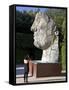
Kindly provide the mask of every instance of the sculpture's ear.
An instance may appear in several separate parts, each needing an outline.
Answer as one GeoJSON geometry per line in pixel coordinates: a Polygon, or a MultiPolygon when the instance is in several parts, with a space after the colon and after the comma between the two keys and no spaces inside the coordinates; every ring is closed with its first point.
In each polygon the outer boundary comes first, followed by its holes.
{"type": "Polygon", "coordinates": [[[59,31],[57,29],[55,32],[56,37],[57,36],[59,35],[59,31]]]}
{"type": "Polygon", "coordinates": [[[55,36],[58,36],[59,34],[59,32],[56,26],[55,26],[53,31],[54,31],[55,36]]]}
{"type": "Polygon", "coordinates": [[[57,30],[53,32],[55,33],[54,34],[52,38],[52,42],[51,42],[53,45],[55,38],[56,37],[59,35],[59,31],[57,30]]]}

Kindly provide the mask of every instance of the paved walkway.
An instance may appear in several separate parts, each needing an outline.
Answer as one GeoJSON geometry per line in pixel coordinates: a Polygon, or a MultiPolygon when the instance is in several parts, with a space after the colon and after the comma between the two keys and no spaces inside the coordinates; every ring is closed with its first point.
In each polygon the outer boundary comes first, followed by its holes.
{"type": "MultiPolygon", "coordinates": [[[[43,77],[41,78],[29,77],[28,80],[29,83],[42,82],[48,82],[61,81],[66,81],[66,77],[64,76],[58,76],[54,77],[43,77]]],[[[16,78],[16,83],[24,83],[24,78],[20,77],[22,78],[16,78]]]]}
{"type": "MultiPolygon", "coordinates": [[[[65,73],[67,72],[63,71],[62,70],[62,75],[61,76],[49,77],[36,78],[34,77],[29,77],[28,80],[29,83],[42,82],[48,82],[61,81],[66,81],[65,73]]],[[[21,66],[17,65],[16,68],[16,83],[24,83],[24,80],[23,75],[24,77],[23,72],[24,68],[23,65],[19,65],[21,66]]],[[[30,75],[29,74],[29,76],[30,76],[30,75]]]]}

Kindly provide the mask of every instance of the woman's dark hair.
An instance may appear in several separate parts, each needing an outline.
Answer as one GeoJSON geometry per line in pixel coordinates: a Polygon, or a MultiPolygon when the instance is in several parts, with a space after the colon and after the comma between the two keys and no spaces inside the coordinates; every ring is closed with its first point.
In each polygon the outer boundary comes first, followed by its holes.
{"type": "Polygon", "coordinates": [[[28,59],[30,58],[28,54],[25,58],[26,60],[30,60],[28,59]]]}

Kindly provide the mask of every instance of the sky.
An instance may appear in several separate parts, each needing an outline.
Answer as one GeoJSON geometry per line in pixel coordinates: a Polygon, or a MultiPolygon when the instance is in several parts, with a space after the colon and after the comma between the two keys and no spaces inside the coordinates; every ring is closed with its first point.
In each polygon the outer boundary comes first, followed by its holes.
{"type": "MultiPolygon", "coordinates": [[[[30,7],[20,6],[16,6],[16,10],[21,11],[26,11],[24,10],[29,11],[31,10],[35,12],[36,10],[37,12],[38,7],[30,7]]],[[[39,8],[41,12],[43,12],[47,10],[47,8],[39,8]]]]}

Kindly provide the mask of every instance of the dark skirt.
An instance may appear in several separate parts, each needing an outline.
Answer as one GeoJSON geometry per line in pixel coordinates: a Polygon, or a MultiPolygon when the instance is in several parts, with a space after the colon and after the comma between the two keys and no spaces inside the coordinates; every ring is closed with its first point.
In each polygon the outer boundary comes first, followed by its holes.
{"type": "Polygon", "coordinates": [[[28,74],[29,70],[29,64],[24,64],[24,73],[28,74]]]}

